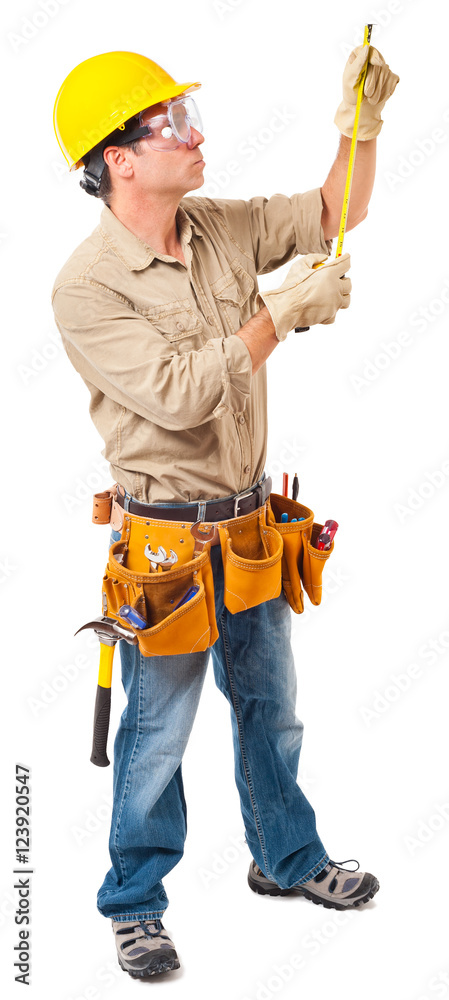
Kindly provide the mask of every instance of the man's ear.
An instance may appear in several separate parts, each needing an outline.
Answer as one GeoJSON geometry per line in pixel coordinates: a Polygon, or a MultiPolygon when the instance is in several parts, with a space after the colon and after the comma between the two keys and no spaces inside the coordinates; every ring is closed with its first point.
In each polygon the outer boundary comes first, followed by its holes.
{"type": "Polygon", "coordinates": [[[115,146],[111,146],[105,148],[103,155],[106,163],[111,173],[124,177],[130,177],[133,173],[133,166],[129,154],[131,150],[115,146]]]}

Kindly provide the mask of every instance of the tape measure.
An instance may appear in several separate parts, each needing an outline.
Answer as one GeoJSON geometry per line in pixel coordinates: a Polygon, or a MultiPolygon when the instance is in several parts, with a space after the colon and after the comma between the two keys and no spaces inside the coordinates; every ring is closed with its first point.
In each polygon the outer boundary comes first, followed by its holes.
{"type": "MultiPolygon", "coordinates": [[[[362,71],[358,88],[354,122],[343,200],[335,259],[342,255],[343,244],[346,226],[354,166],[360,110],[363,97],[363,93],[368,64],[369,54],[362,71]]],[[[371,36],[373,24],[365,24],[363,46],[370,45],[371,36]]],[[[296,327],[294,332],[304,332],[310,329],[310,327],[296,327]]],[[[313,265],[313,270],[323,266],[326,262],[320,262],[313,265]]]]}
{"type": "MultiPolygon", "coordinates": [[[[365,80],[367,71],[369,54],[361,74],[358,90],[353,131],[343,201],[337,245],[336,258],[342,255],[343,242],[345,233],[348,209],[351,189],[356,147],[359,118],[365,80]]],[[[373,24],[365,25],[363,44],[369,46],[370,42],[373,24]]]]}

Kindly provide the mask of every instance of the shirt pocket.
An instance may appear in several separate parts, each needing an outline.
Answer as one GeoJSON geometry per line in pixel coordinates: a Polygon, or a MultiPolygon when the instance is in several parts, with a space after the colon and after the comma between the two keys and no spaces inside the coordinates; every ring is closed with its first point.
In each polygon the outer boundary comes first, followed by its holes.
{"type": "Polygon", "coordinates": [[[234,334],[253,316],[253,295],[255,287],[255,282],[251,275],[246,271],[236,257],[230,263],[229,267],[218,279],[211,283],[210,287],[220,314],[226,321],[230,333],[234,334]]]}
{"type": "Polygon", "coordinates": [[[207,338],[204,332],[201,319],[192,306],[188,298],[143,309],[142,313],[145,317],[179,353],[198,349],[206,343],[207,338]]]}

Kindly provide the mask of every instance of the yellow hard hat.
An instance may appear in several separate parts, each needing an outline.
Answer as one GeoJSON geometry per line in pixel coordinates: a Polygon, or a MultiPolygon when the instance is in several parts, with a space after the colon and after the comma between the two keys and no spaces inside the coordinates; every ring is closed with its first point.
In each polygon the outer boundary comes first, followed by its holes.
{"type": "Polygon", "coordinates": [[[53,119],[56,136],[62,152],[71,170],[75,169],[82,165],[82,158],[100,142],[131,118],[146,108],[200,87],[199,82],[179,84],[156,63],[144,56],[128,51],[115,51],[98,55],[84,61],[74,68],[61,85],[55,102],[53,119]]]}

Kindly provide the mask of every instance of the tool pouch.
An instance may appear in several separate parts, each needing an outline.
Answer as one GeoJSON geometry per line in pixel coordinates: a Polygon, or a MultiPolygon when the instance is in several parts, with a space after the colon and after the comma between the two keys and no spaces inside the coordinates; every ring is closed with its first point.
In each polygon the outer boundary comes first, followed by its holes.
{"type": "Polygon", "coordinates": [[[213,578],[208,547],[199,556],[163,572],[144,573],[129,569],[125,566],[128,546],[123,538],[110,546],[108,562],[103,580],[103,614],[115,618],[123,625],[131,629],[137,637],[140,651],[145,656],[189,653],[204,650],[214,643],[218,636],[215,613],[213,578]],[[127,621],[120,619],[119,610],[124,603],[130,605],[146,619],[148,627],[144,629],[136,629],[127,621]],[[193,584],[200,588],[188,602],[173,610],[176,605],[193,584]]]}
{"type": "Polygon", "coordinates": [[[273,598],[278,597],[281,591],[281,564],[283,543],[282,538],[276,527],[266,525],[266,504],[253,512],[220,524],[219,532],[224,571],[224,604],[232,614],[258,605],[273,598]]]}
{"type": "Polygon", "coordinates": [[[294,613],[302,613],[304,609],[304,589],[313,605],[320,605],[322,590],[322,575],[325,563],[333,551],[334,543],[332,542],[330,549],[322,552],[314,547],[323,525],[314,522],[314,512],[307,507],[287,497],[271,493],[267,505],[267,522],[281,534],[283,541],[282,572],[282,584],[285,595],[294,613]],[[283,511],[289,514],[289,521],[285,523],[280,522],[283,511]],[[291,518],[298,518],[297,522],[291,524],[291,518]],[[305,519],[299,522],[299,518],[305,519]]]}

